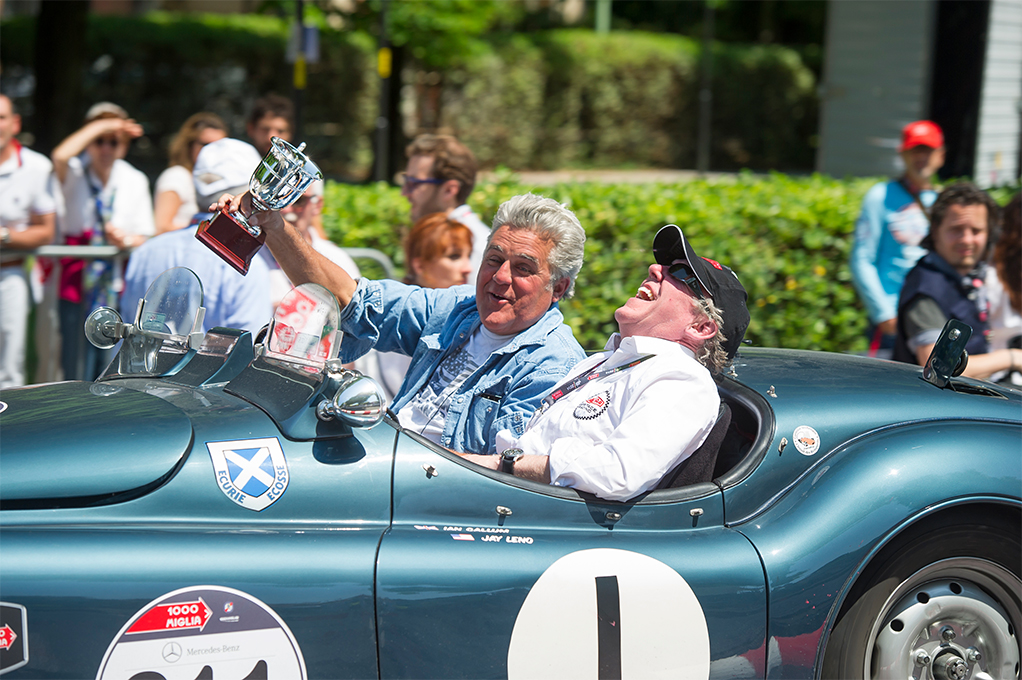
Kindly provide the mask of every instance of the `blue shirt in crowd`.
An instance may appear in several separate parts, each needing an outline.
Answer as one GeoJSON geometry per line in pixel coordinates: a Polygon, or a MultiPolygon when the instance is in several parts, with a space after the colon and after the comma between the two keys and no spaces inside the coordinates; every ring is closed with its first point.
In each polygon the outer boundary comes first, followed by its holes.
{"type": "MultiPolygon", "coordinates": [[[[919,244],[929,231],[929,219],[920,206],[898,179],[872,186],[865,196],[861,213],[855,227],[855,239],[850,260],[851,271],[855,285],[873,323],[879,323],[896,317],[899,294],[906,275],[926,251],[919,244]]],[[[937,192],[925,190],[920,193],[920,201],[928,208],[935,202],[937,192]]]]}
{"type": "MultiPolygon", "coordinates": [[[[137,304],[152,283],[161,273],[173,267],[187,267],[197,275],[202,285],[205,311],[202,332],[217,326],[251,331],[253,335],[272,320],[269,277],[269,271],[264,260],[258,256],[253,259],[247,276],[241,275],[195,237],[198,222],[193,218],[193,226],[170,232],[151,238],[131,254],[125,276],[125,285],[120,304],[122,317],[127,322],[133,321],[137,304]]],[[[196,218],[208,216],[200,213],[196,218]]]]}

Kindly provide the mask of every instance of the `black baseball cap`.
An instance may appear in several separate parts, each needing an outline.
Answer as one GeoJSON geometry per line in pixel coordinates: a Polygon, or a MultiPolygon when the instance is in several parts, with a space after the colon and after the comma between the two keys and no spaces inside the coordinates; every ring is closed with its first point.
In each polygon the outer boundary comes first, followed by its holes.
{"type": "Polygon", "coordinates": [[[736,275],[730,268],[715,261],[697,255],[677,225],[668,225],[661,228],[654,237],[653,251],[656,262],[666,267],[679,260],[687,262],[704,290],[712,299],[721,314],[723,322],[722,332],[726,338],[723,348],[729,361],[733,358],[739,347],[751,319],[747,307],[747,292],[736,275]]]}

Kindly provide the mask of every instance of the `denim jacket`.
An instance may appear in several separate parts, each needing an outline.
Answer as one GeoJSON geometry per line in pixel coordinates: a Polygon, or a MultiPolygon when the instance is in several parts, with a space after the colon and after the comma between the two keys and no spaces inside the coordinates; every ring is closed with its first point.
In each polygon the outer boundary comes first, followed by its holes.
{"type": "MultiPolygon", "coordinates": [[[[477,453],[495,453],[495,433],[508,428],[517,435],[523,434],[527,422],[542,400],[585,355],[555,304],[536,323],[499,349],[460,386],[449,405],[440,444],[457,451],[477,453]]],[[[481,323],[472,285],[442,289],[425,289],[389,280],[374,281],[363,278],[359,282],[353,298],[341,313],[342,339],[340,357],[344,362],[353,361],[371,349],[399,352],[412,357],[408,373],[391,407],[396,412],[403,408],[425,384],[445,356],[462,345],[481,323]]]]}

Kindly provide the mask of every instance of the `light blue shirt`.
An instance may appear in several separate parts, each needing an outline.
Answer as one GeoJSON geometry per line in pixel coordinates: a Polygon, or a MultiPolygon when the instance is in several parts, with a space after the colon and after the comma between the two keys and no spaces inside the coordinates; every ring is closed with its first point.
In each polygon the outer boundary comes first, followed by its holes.
{"type": "MultiPolygon", "coordinates": [[[[913,197],[898,180],[874,185],[865,195],[861,213],[855,226],[855,239],[850,258],[850,265],[854,283],[865,306],[871,321],[877,323],[896,317],[898,297],[906,275],[927,250],[918,245],[929,231],[929,220],[913,197]]],[[[924,190],[920,195],[920,201],[928,208],[934,203],[937,193],[931,190],[924,190]]]]}
{"type": "Polygon", "coordinates": [[[262,258],[254,256],[247,276],[241,275],[195,237],[197,225],[152,237],[131,254],[125,277],[125,286],[120,303],[122,319],[133,320],[138,301],[144,296],[149,286],[161,273],[173,267],[186,267],[194,272],[201,281],[206,312],[202,327],[203,332],[217,326],[251,331],[253,335],[272,320],[270,296],[269,271],[262,258]]]}
{"type": "MultiPolygon", "coordinates": [[[[523,434],[527,422],[542,400],[585,355],[555,303],[535,324],[495,351],[457,390],[451,399],[440,440],[441,445],[458,451],[484,454],[495,452],[496,433],[507,428],[518,435],[523,434]]],[[[481,323],[476,306],[473,286],[467,285],[443,289],[425,289],[390,280],[378,281],[360,279],[353,298],[341,313],[341,327],[344,333],[339,357],[345,362],[352,362],[372,348],[410,355],[412,360],[404,381],[391,407],[396,412],[406,405],[425,384],[447,354],[458,349],[481,323]]]]}

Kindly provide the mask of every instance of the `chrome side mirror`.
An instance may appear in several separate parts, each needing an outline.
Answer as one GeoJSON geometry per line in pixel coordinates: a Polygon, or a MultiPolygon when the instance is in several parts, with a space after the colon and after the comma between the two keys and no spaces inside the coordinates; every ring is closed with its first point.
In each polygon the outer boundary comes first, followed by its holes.
{"type": "Polygon", "coordinates": [[[85,323],[84,330],[86,338],[91,344],[100,349],[110,349],[120,340],[126,337],[129,325],[124,324],[118,312],[110,307],[99,307],[90,314],[85,323]]]}
{"type": "Polygon", "coordinates": [[[353,427],[366,428],[372,427],[381,422],[386,413],[385,400],[379,387],[373,379],[351,371],[343,371],[340,376],[340,383],[332,399],[321,402],[317,407],[316,412],[319,419],[325,421],[337,419],[353,427]]]}

